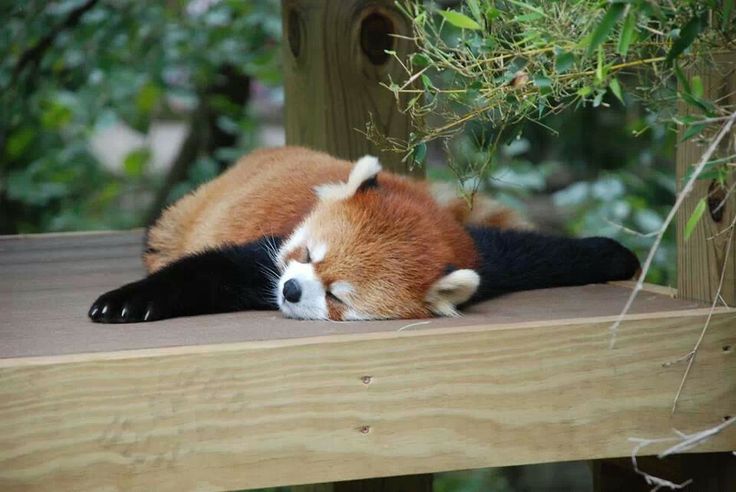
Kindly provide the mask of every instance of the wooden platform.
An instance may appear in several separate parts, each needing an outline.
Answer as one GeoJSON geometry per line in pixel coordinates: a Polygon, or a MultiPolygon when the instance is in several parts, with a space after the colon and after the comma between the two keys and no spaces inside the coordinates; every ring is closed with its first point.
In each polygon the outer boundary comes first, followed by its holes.
{"type": "MultiPolygon", "coordinates": [[[[463,318],[380,322],[317,322],[284,320],[277,312],[253,312],[178,319],[138,325],[98,325],[87,320],[86,310],[99,293],[142,276],[140,232],[0,238],[0,490],[87,490],[110,489],[173,490],[220,490],[351,479],[523,463],[624,456],[632,449],[627,437],[657,437],[669,434],[673,427],[686,432],[713,426],[736,410],[736,310],[718,309],[674,416],[670,416],[671,401],[682,374],[682,365],[662,366],[688,352],[700,333],[708,309],[671,298],[666,292],[644,291],[621,329],[615,349],[608,350],[608,328],[629,294],[627,285],[599,285],[518,293],[475,306],[463,318]]],[[[736,450],[736,430],[732,428],[696,451],[736,450]]]]}

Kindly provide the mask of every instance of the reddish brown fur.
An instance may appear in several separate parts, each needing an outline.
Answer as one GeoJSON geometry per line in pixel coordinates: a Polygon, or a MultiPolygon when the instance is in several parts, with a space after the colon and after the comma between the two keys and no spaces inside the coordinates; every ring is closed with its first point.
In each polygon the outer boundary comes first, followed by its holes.
{"type": "Polygon", "coordinates": [[[149,231],[148,240],[149,253],[144,254],[144,261],[150,273],[188,254],[227,244],[247,243],[265,235],[288,236],[316,203],[313,187],[328,182],[346,180],[351,167],[349,163],[331,157],[326,154],[298,147],[258,150],[246,156],[219,177],[205,184],[167,209],[149,231]]]}
{"type": "MultiPolygon", "coordinates": [[[[350,282],[355,292],[348,298],[351,310],[377,317],[425,317],[431,315],[425,301],[427,290],[441,277],[448,266],[471,269],[476,266],[477,257],[472,240],[462,226],[463,221],[503,226],[518,225],[518,217],[493,203],[492,211],[462,210],[462,200],[435,200],[425,184],[384,172],[378,175],[378,187],[364,190],[345,200],[318,202],[314,189],[317,185],[347,181],[352,164],[306,148],[287,147],[253,152],[225,173],[167,209],[149,233],[149,250],[143,258],[149,271],[155,271],[189,253],[227,244],[250,242],[265,235],[288,237],[303,220],[312,240],[327,244],[327,256],[314,264],[315,271],[327,289],[335,281],[350,282]]],[[[327,305],[330,319],[344,319],[348,307],[328,297],[327,305]]],[[[304,262],[307,244],[297,244],[293,251],[286,251],[284,259],[304,262]]]]}
{"type": "Polygon", "coordinates": [[[450,213],[439,207],[422,184],[381,172],[378,178],[379,187],[360,192],[344,202],[321,204],[307,221],[308,228],[320,236],[316,239],[328,244],[328,253],[324,261],[314,264],[317,274],[327,286],[336,281],[347,281],[355,287],[356,293],[352,297],[353,307],[359,311],[369,313],[376,317],[425,317],[430,315],[423,298],[432,284],[441,277],[448,266],[453,265],[457,268],[473,268],[476,264],[476,253],[471,239],[450,213]]]}

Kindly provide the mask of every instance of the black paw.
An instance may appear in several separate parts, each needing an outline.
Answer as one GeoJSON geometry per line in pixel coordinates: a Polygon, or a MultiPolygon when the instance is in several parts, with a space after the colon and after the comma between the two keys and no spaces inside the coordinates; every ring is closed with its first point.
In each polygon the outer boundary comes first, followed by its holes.
{"type": "Polygon", "coordinates": [[[625,280],[629,280],[635,277],[641,270],[640,262],[634,253],[613,239],[601,237],[593,237],[587,239],[589,245],[595,249],[600,258],[604,259],[604,273],[607,281],[625,280]]]}
{"type": "Polygon", "coordinates": [[[151,321],[172,317],[172,307],[163,293],[147,279],[125,285],[102,295],[93,303],[89,310],[88,315],[92,321],[103,323],[131,323],[151,321]]]}

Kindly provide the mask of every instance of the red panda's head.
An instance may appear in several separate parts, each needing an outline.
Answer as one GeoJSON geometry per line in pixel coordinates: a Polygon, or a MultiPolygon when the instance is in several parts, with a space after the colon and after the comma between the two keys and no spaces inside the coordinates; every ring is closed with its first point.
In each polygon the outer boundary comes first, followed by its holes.
{"type": "Polygon", "coordinates": [[[454,315],[456,306],[470,298],[479,286],[479,276],[472,269],[476,262],[476,254],[470,237],[451,215],[436,204],[422,184],[378,171],[382,168],[375,157],[365,156],[356,163],[346,182],[326,184],[317,188],[318,201],[314,208],[278,251],[277,262],[281,271],[276,293],[279,308],[288,317],[310,319],[352,320],[427,317],[433,315],[454,315]]]}

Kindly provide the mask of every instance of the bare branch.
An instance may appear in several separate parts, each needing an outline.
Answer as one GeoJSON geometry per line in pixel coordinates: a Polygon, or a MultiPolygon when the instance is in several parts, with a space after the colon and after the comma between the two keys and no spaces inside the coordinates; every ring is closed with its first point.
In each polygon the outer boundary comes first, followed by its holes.
{"type": "Polygon", "coordinates": [[[700,159],[694,171],[679,194],[675,203],[667,216],[660,229],[651,248],[642,268],[642,272],[623,309],[609,329],[611,336],[609,346],[612,349],[615,345],[618,330],[624,318],[629,311],[639,292],[642,288],[646,277],[665,232],[673,220],[685,199],[693,189],[695,181],[702,172],[723,139],[728,134],[736,120],[736,110],[722,126],[720,130],[700,159]]]}

